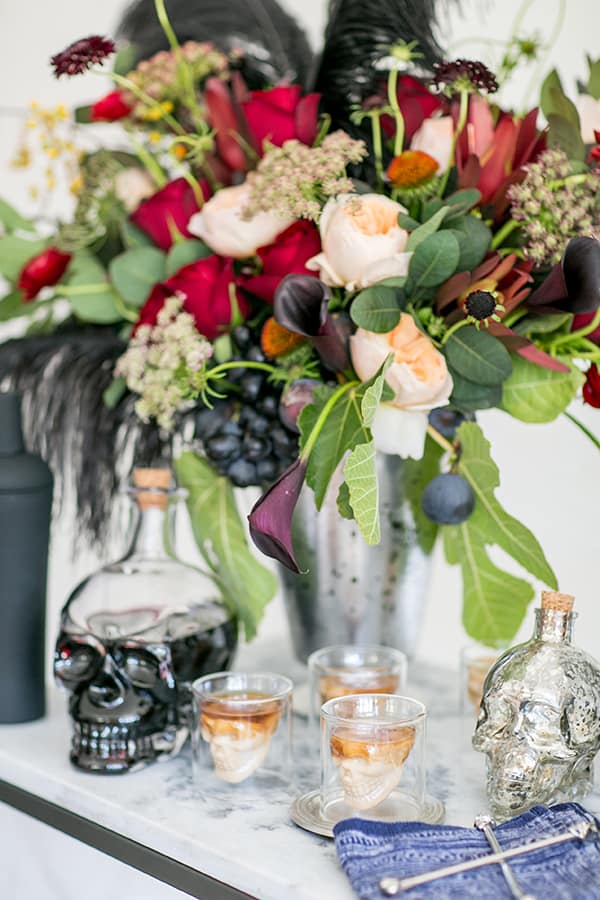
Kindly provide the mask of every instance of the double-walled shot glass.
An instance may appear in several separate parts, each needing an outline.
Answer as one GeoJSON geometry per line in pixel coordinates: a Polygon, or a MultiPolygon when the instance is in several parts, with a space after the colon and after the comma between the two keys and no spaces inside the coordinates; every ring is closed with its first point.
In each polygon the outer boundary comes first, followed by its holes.
{"type": "Polygon", "coordinates": [[[324,820],[335,822],[356,815],[369,819],[388,821],[419,820],[423,814],[425,798],[425,761],[426,709],[422,703],[404,696],[379,694],[360,694],[329,700],[321,708],[321,815],[324,820]]]}
{"type": "Polygon", "coordinates": [[[400,694],[405,690],[407,669],[407,659],[404,653],[391,647],[339,645],[326,647],[312,653],[308,659],[311,720],[316,724],[319,720],[319,712],[322,704],[332,699],[348,695],[368,693],[389,694],[400,694]]]}
{"type": "Polygon", "coordinates": [[[273,673],[249,673],[223,672],[204,676],[193,683],[193,715],[192,742],[195,771],[205,777],[209,769],[221,783],[240,784],[251,779],[279,779],[289,784],[292,774],[291,745],[292,683],[290,679],[273,673]]]}
{"type": "Polygon", "coordinates": [[[462,648],[460,659],[460,705],[462,714],[478,716],[483,693],[483,687],[487,673],[503,651],[477,644],[473,644],[462,648]]]}

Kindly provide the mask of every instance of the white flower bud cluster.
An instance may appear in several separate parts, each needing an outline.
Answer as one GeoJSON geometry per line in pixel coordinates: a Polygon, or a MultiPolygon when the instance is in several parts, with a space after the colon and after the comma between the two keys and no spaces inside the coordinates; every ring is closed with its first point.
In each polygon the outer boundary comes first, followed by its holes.
{"type": "Polygon", "coordinates": [[[176,296],[167,298],[157,317],[156,326],[141,325],[132,337],[127,350],[117,361],[115,375],[125,378],[129,390],[140,395],[135,406],[137,414],[145,423],[154,418],[160,427],[172,430],[177,412],[190,408],[194,402],[190,397],[190,386],[194,373],[199,373],[213,354],[213,348],[210,342],[198,332],[193,316],[182,310],[183,298],[176,296]]]}

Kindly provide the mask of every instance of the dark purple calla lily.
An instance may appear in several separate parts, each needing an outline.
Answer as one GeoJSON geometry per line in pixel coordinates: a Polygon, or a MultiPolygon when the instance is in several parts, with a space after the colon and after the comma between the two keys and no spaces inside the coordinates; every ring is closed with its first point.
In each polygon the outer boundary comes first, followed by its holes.
{"type": "Polygon", "coordinates": [[[596,238],[583,236],[571,239],[568,243],[561,262],[555,265],[543,283],[527,300],[527,305],[536,307],[545,306],[576,314],[593,312],[600,307],[600,242],[596,238]]]}
{"type": "Polygon", "coordinates": [[[291,274],[283,278],[274,294],[274,317],[279,324],[291,331],[302,335],[310,340],[327,368],[334,372],[342,372],[350,369],[350,359],[348,351],[348,339],[352,330],[351,319],[344,313],[330,314],[328,306],[331,295],[330,289],[314,276],[303,274],[291,274]]]}
{"type": "Polygon", "coordinates": [[[295,558],[291,532],[293,515],[304,481],[308,462],[299,457],[279,478],[258,501],[253,508],[248,518],[251,538],[260,551],[266,555],[275,559],[295,573],[302,574],[295,558]]]}

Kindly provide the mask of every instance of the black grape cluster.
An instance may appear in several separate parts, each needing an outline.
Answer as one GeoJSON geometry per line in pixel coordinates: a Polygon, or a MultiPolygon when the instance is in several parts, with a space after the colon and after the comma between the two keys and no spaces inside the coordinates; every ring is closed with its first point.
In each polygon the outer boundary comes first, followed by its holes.
{"type": "MultiPolygon", "coordinates": [[[[202,441],[207,458],[219,473],[228,477],[235,486],[244,487],[254,485],[263,486],[272,482],[297,458],[299,436],[284,426],[279,417],[279,408],[282,386],[268,381],[268,372],[242,367],[228,371],[228,380],[238,389],[226,399],[216,401],[213,408],[200,407],[195,417],[196,437],[202,441]]],[[[266,361],[257,337],[246,325],[240,325],[233,330],[232,337],[237,350],[232,359],[260,362],[266,361]]]]}

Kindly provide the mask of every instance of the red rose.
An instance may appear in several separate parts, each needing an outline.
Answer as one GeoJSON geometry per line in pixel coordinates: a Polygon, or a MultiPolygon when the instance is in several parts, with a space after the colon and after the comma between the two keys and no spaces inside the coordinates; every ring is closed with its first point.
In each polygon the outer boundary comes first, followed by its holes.
{"type": "Polygon", "coordinates": [[[280,147],[287,140],[296,139],[307,145],[313,144],[317,131],[320,94],[314,93],[302,97],[302,89],[298,86],[283,86],[265,90],[252,92],[250,100],[242,103],[242,107],[247,120],[249,130],[260,152],[265,140],[280,147]]]}
{"type": "Polygon", "coordinates": [[[263,264],[260,274],[241,277],[237,283],[266,302],[272,303],[275,291],[283,277],[288,274],[314,274],[306,269],[306,261],[321,251],[321,244],[318,230],[313,223],[301,219],[290,226],[278,236],[272,244],[258,249],[257,254],[263,264]]]}
{"type": "Polygon", "coordinates": [[[50,247],[28,261],[20,272],[17,287],[22,290],[25,300],[29,301],[34,299],[39,293],[42,288],[54,285],[60,280],[71,260],[71,254],[63,253],[54,247],[50,247]]]}
{"type": "MultiPolygon", "coordinates": [[[[186,179],[180,178],[171,182],[140,204],[130,219],[140,228],[151,237],[162,250],[168,251],[174,243],[174,236],[180,235],[186,238],[192,237],[187,228],[188,221],[200,208],[193,189],[186,179]]],[[[206,182],[200,182],[204,199],[208,199],[210,192],[206,182]]]]}
{"type": "MultiPolygon", "coordinates": [[[[403,75],[398,79],[397,97],[399,106],[404,119],[405,127],[405,143],[407,146],[424,119],[431,117],[435,112],[444,108],[445,102],[440,96],[434,94],[419,80],[411,76],[403,75]]],[[[395,123],[392,117],[387,115],[382,117],[382,127],[387,137],[392,137],[395,133],[395,123]]]]}
{"type": "Polygon", "coordinates": [[[583,398],[584,402],[596,408],[600,408],[600,373],[597,368],[596,364],[592,364],[586,374],[586,381],[583,387],[583,398]]]}
{"type": "Polygon", "coordinates": [[[109,122],[116,121],[127,116],[131,113],[132,107],[125,100],[121,91],[116,90],[109,93],[91,106],[90,113],[90,120],[94,122],[102,121],[109,122]]]}
{"type": "MultiPolygon", "coordinates": [[[[185,266],[164,282],[156,284],[141,310],[136,329],[143,324],[154,325],[158,314],[166,298],[176,294],[184,298],[183,308],[194,317],[197,329],[208,339],[213,340],[229,328],[234,312],[231,301],[231,292],[235,287],[235,279],[232,260],[213,255],[185,266]]],[[[236,298],[239,311],[244,318],[249,314],[250,306],[247,300],[238,294],[236,298]]]]}

